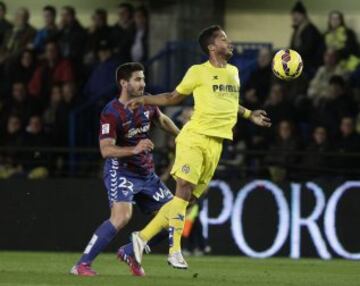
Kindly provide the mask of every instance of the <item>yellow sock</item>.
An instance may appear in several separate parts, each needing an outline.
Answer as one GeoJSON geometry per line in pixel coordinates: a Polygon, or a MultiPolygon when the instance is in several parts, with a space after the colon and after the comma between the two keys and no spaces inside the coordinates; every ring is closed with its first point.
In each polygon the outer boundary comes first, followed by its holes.
{"type": "Polygon", "coordinates": [[[167,229],[169,225],[168,217],[169,213],[169,210],[171,207],[172,200],[171,200],[164,205],[163,205],[154,218],[141,230],[139,234],[142,239],[146,241],[148,241],[163,229],[167,229]]]}
{"type": "Polygon", "coordinates": [[[184,228],[186,211],[187,206],[188,202],[178,197],[174,197],[172,201],[171,207],[169,210],[169,238],[170,246],[169,253],[172,254],[181,251],[181,241],[182,233],[184,228]]]}

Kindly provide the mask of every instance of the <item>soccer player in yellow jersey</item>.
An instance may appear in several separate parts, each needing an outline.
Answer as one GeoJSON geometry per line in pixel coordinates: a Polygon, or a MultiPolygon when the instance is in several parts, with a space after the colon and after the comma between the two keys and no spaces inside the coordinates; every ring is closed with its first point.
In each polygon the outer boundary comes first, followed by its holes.
{"type": "Polygon", "coordinates": [[[176,139],[176,155],[174,165],[171,172],[176,181],[176,192],[174,198],[162,207],[152,221],[143,230],[132,233],[132,238],[136,260],[141,263],[143,251],[148,241],[163,229],[169,228],[169,249],[168,264],[176,268],[187,269],[188,266],[181,253],[181,237],[184,226],[185,213],[189,202],[194,198],[199,198],[205,190],[215,171],[222,151],[222,144],[224,139],[232,140],[233,136],[232,130],[237,120],[238,114],[259,126],[270,127],[271,123],[265,111],[261,110],[251,111],[239,105],[239,91],[240,85],[238,69],[227,63],[233,53],[233,47],[225,32],[218,26],[210,26],[202,31],[199,36],[199,43],[202,50],[210,57],[207,62],[190,67],[183,79],[173,92],[165,93],[154,96],[145,96],[133,99],[127,104],[131,108],[135,108],[141,105],[154,105],[165,106],[178,104],[188,96],[192,94],[194,98],[194,113],[189,122],[185,125],[176,139]]]}

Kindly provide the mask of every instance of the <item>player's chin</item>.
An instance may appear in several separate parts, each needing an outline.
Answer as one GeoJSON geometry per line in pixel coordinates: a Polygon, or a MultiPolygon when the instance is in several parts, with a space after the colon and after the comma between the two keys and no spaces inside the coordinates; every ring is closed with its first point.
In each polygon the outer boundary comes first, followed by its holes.
{"type": "Polygon", "coordinates": [[[225,54],[225,58],[228,60],[233,56],[233,52],[234,51],[230,50],[225,54]]]}

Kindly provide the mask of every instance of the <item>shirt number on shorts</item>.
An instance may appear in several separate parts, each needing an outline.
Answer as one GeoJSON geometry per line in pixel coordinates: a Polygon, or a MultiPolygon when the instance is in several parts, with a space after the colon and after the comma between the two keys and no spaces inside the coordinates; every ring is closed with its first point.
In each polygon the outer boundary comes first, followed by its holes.
{"type": "Polygon", "coordinates": [[[120,181],[119,188],[125,188],[132,192],[134,192],[133,187],[134,186],[133,183],[128,180],[124,177],[120,177],[119,180],[120,181]]]}

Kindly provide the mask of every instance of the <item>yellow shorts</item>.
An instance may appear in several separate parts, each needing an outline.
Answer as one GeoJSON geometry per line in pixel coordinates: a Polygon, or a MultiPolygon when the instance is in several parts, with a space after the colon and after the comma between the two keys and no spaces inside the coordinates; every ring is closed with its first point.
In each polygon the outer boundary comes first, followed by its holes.
{"type": "Polygon", "coordinates": [[[180,178],[189,182],[196,186],[193,192],[193,195],[198,198],[201,196],[206,189],[213,176],[219,161],[221,155],[223,138],[211,137],[186,130],[183,130],[176,139],[176,152],[175,161],[170,174],[175,178],[180,178]]]}

